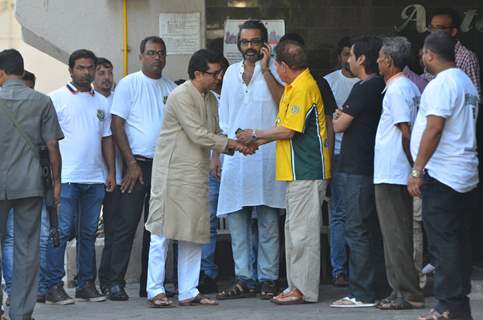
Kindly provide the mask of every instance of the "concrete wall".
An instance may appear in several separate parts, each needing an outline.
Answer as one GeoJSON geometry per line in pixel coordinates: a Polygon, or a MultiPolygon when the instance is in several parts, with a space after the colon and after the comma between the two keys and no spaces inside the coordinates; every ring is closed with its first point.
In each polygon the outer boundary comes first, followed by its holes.
{"type": "MultiPolygon", "coordinates": [[[[22,26],[22,32],[25,42],[55,58],[65,63],[70,53],[78,48],[85,48],[93,50],[97,55],[109,58],[115,66],[115,76],[116,80],[122,77],[123,20],[122,15],[122,0],[87,0],[81,1],[43,0],[39,1],[25,0],[17,0],[16,15],[22,26]]],[[[129,73],[139,70],[138,54],[140,40],[149,35],[159,35],[159,13],[174,13],[201,12],[201,46],[204,46],[205,38],[204,34],[205,24],[205,0],[182,1],[178,0],[137,0],[128,2],[128,46],[130,50],[128,57],[129,73]]],[[[187,65],[190,55],[170,55],[167,59],[166,75],[174,80],[187,77],[187,65]]]]}

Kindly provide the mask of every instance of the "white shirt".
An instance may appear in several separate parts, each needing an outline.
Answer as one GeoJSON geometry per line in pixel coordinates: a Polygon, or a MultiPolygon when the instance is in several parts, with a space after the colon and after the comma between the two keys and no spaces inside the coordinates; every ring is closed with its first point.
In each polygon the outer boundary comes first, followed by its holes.
{"type": "Polygon", "coordinates": [[[159,79],[151,79],[140,71],[129,75],[120,80],[117,86],[114,94],[114,98],[111,110],[112,114],[120,117],[126,120],[125,126],[125,130],[133,155],[138,155],[153,159],[156,143],[159,135],[163,120],[164,112],[164,105],[169,94],[177,85],[173,82],[163,77],[159,79]]]}
{"type": "Polygon", "coordinates": [[[386,87],[383,102],[383,108],[376,135],[374,159],[374,183],[378,184],[382,183],[402,185],[407,185],[408,177],[410,173],[411,166],[403,149],[402,142],[402,132],[396,125],[400,123],[407,123],[412,127],[416,116],[419,105],[420,97],[420,92],[416,85],[406,77],[401,75],[389,80],[386,87]]]}
{"type": "Polygon", "coordinates": [[[478,92],[471,80],[463,71],[457,68],[452,68],[441,72],[427,86],[421,97],[420,109],[415,122],[411,142],[411,152],[415,160],[419,150],[420,142],[427,123],[427,116],[432,115],[442,117],[446,119],[445,125],[438,145],[432,156],[425,167],[431,177],[461,193],[470,191],[476,187],[479,181],[478,176],[478,161],[476,149],[476,121],[478,109],[478,92]]]}
{"type": "MultiPolygon", "coordinates": [[[[263,205],[275,208],[285,208],[285,190],[286,184],[275,180],[275,143],[270,143],[261,146],[254,155],[244,156],[237,152],[232,156],[225,156],[223,165],[219,195],[217,214],[222,215],[235,212],[246,206],[254,206],[263,205]]],[[[224,132],[231,138],[235,138],[237,128],[245,129],[249,128],[262,130],[272,128],[278,112],[278,107],[273,100],[267,84],[261,71],[260,62],[256,63],[255,70],[248,86],[243,81],[242,76],[244,69],[243,63],[239,62],[232,65],[228,68],[224,77],[219,106],[220,126],[224,132]]],[[[281,84],[272,61],[270,67],[272,73],[281,84]]]]}
{"type": "MultiPolygon", "coordinates": [[[[117,186],[118,185],[120,185],[122,181],[122,174],[123,166],[122,157],[120,151],[115,143],[113,141],[115,153],[115,163],[116,177],[115,177],[117,186]]],[[[113,90],[110,95],[107,97],[105,97],[108,103],[108,107],[110,111],[113,101],[114,94],[113,90]]],[[[105,173],[106,177],[108,173],[107,166],[104,166],[105,173]]],[[[97,94],[102,94],[100,93],[96,91],[97,94]]]]}
{"type": "MultiPolygon", "coordinates": [[[[361,81],[357,77],[349,78],[343,75],[341,69],[340,69],[328,74],[324,77],[327,81],[332,91],[338,107],[343,105],[347,99],[355,83],[361,81]]],[[[341,144],[343,135],[342,131],[338,133],[336,133],[335,137],[334,154],[336,155],[340,154],[341,148],[341,144]]]]}
{"type": "Polygon", "coordinates": [[[111,136],[111,132],[110,128],[111,118],[107,101],[105,97],[93,91],[87,92],[80,92],[71,84],[56,90],[49,94],[56,110],[60,125],[65,136],[65,139],[59,141],[59,146],[62,159],[61,183],[84,183],[88,184],[99,183],[105,183],[104,162],[102,152],[102,138],[111,136]]]}

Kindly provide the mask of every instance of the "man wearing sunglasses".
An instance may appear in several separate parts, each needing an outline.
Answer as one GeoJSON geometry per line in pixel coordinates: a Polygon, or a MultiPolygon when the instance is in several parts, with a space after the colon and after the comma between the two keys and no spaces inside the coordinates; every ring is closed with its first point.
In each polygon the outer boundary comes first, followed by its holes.
{"type": "MultiPolygon", "coordinates": [[[[166,64],[166,47],[164,42],[160,37],[150,36],[141,41],[139,58],[142,66],[141,71],[129,75],[122,79],[116,88],[111,111],[113,116],[112,123],[112,128],[114,139],[122,155],[124,166],[120,200],[120,209],[112,226],[112,255],[110,267],[111,278],[106,281],[101,290],[106,293],[111,300],[129,300],[124,288],[124,280],[138,223],[144,208],[144,217],[147,218],[151,181],[152,160],[164,116],[165,103],[169,94],[176,86],[171,80],[163,77],[162,72],[166,64]]],[[[149,247],[149,234],[146,230],[143,237],[142,266],[142,272],[140,282],[140,296],[146,296],[146,278],[149,247]]]]}
{"type": "MultiPolygon", "coordinates": [[[[248,157],[238,154],[224,159],[218,203],[217,215],[226,215],[231,235],[236,280],[234,284],[219,292],[217,299],[230,299],[256,296],[258,284],[261,284],[261,299],[271,299],[277,292],[276,284],[279,274],[279,245],[278,208],[284,208],[285,183],[275,181],[275,143],[262,146],[255,155],[248,157]],[[257,262],[254,268],[252,248],[258,235],[258,243],[256,257],[257,262]],[[257,231],[250,228],[254,216],[257,220],[257,231]]],[[[243,56],[243,60],[230,66],[227,70],[224,78],[219,105],[220,125],[229,138],[235,138],[238,129],[251,128],[267,129],[273,127],[278,110],[277,106],[283,90],[270,55],[270,48],[268,44],[268,32],[262,21],[248,20],[239,26],[238,47],[243,56]]],[[[256,140],[256,131],[252,131],[253,140],[256,140]]]]}

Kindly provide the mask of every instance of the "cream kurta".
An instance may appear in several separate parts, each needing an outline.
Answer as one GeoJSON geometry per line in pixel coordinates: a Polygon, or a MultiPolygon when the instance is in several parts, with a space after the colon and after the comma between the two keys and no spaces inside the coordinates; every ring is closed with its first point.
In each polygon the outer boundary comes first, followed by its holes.
{"type": "Polygon", "coordinates": [[[151,193],[149,216],[145,225],[146,229],[155,234],[162,234],[169,239],[188,241],[196,243],[209,243],[208,178],[210,163],[210,148],[219,152],[224,152],[228,141],[226,137],[222,136],[218,123],[217,100],[211,92],[202,96],[189,80],[170,93],[167,101],[163,123],[155,153],[152,170],[151,193]]]}

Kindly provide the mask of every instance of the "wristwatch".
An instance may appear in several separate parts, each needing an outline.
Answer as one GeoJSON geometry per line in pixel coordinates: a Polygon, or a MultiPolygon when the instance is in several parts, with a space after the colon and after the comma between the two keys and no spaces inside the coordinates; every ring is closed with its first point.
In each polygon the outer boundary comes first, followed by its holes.
{"type": "Polygon", "coordinates": [[[411,174],[410,172],[411,177],[417,178],[421,178],[423,175],[423,170],[419,170],[419,169],[413,167],[411,170],[411,174]]]}
{"type": "Polygon", "coordinates": [[[256,131],[254,128],[252,131],[252,139],[251,137],[252,141],[256,141],[257,140],[256,131]]]}

